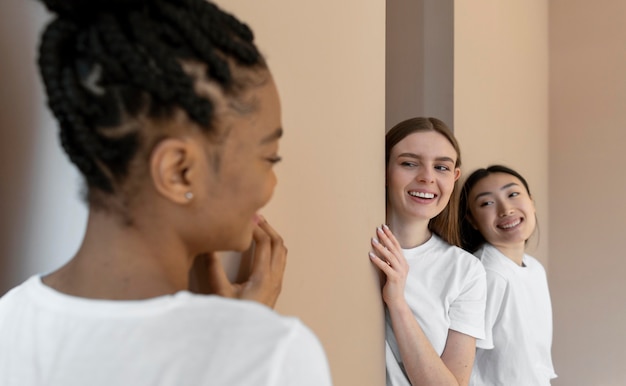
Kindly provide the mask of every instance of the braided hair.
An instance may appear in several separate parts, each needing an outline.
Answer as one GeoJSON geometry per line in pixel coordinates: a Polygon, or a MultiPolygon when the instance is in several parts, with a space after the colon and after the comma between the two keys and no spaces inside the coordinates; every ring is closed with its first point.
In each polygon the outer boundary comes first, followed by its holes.
{"type": "Polygon", "coordinates": [[[198,95],[194,90],[194,77],[183,70],[182,62],[187,61],[205,64],[206,78],[218,85],[226,95],[236,95],[246,86],[234,70],[238,68],[261,69],[267,68],[263,58],[255,46],[253,34],[249,27],[207,0],[41,0],[56,17],[47,26],[40,42],[38,64],[46,91],[48,104],[60,126],[60,141],[69,158],[79,169],[86,181],[88,201],[94,205],[93,191],[114,194],[128,173],[131,161],[141,146],[141,126],[136,119],[140,114],[155,119],[172,117],[175,108],[180,108],[207,133],[214,131],[214,104],[209,98],[198,95]]]}

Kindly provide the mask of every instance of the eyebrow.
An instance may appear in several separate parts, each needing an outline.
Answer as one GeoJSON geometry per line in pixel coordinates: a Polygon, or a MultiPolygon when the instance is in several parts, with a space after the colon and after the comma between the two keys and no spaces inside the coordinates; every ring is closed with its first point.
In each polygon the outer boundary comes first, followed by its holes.
{"type": "MultiPolygon", "coordinates": [[[[491,192],[484,192],[477,194],[473,201],[477,201],[480,198],[484,196],[490,195],[493,193],[491,192]]],[[[505,185],[500,188],[501,191],[511,187],[514,186],[518,186],[520,185],[514,182],[512,182],[505,185]]]]}
{"type": "Polygon", "coordinates": [[[265,137],[261,139],[260,143],[262,144],[266,144],[274,141],[280,139],[283,135],[283,129],[279,127],[273,132],[265,137]]]}
{"type": "MultiPolygon", "coordinates": [[[[444,156],[440,156],[442,157],[436,157],[435,160],[439,162],[449,162],[453,164],[457,163],[456,162],[455,160],[450,157],[444,156]]],[[[405,157],[409,158],[420,159],[422,158],[418,155],[414,153],[410,153],[406,152],[407,153],[402,153],[397,156],[397,158],[405,157]]]]}

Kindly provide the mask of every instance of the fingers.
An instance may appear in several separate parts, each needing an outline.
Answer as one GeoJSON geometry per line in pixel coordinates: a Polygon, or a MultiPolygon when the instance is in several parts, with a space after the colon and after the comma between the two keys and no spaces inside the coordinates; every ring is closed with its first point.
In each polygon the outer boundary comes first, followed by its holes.
{"type": "Polygon", "coordinates": [[[397,259],[394,254],[394,247],[387,236],[382,228],[378,227],[376,230],[376,237],[372,238],[372,246],[376,254],[386,263],[391,266],[396,265],[393,263],[397,263],[397,259]]]}
{"type": "Polygon", "coordinates": [[[369,255],[370,259],[374,265],[378,267],[381,271],[387,275],[393,271],[392,267],[391,269],[391,264],[388,260],[381,258],[374,253],[369,251],[369,255]]]}
{"type": "Polygon", "coordinates": [[[384,236],[394,248],[397,251],[401,251],[402,247],[400,246],[399,242],[386,224],[384,224],[379,228],[384,236]]]}
{"type": "Polygon", "coordinates": [[[281,279],[285,268],[286,264],[287,255],[288,251],[283,239],[270,225],[267,221],[262,221],[259,225],[270,237],[271,242],[272,252],[270,264],[270,268],[272,272],[276,273],[280,273],[281,279]]]}
{"type": "Polygon", "coordinates": [[[393,304],[401,304],[404,300],[404,293],[407,275],[409,271],[409,265],[404,257],[402,249],[399,243],[389,228],[386,225],[376,228],[376,237],[372,238],[372,249],[374,250],[369,253],[370,259],[375,266],[386,276],[382,288],[382,297],[384,302],[389,306],[393,304]]]}
{"type": "Polygon", "coordinates": [[[263,217],[255,229],[253,236],[255,243],[254,260],[252,266],[252,273],[263,275],[270,274],[274,275],[279,274],[281,278],[286,265],[287,249],[281,236],[263,217]]]}
{"type": "Polygon", "coordinates": [[[250,274],[244,286],[245,289],[242,295],[245,298],[258,301],[271,307],[274,307],[282,288],[282,284],[286,262],[287,251],[282,238],[277,231],[273,229],[265,219],[261,218],[254,230],[253,234],[254,244],[253,259],[250,274]]]}
{"type": "Polygon", "coordinates": [[[376,229],[376,237],[372,239],[372,244],[373,252],[370,252],[370,257],[373,263],[386,274],[388,275],[398,269],[403,270],[407,264],[403,254],[401,246],[391,231],[388,226],[384,225],[376,229]]]}
{"type": "Polygon", "coordinates": [[[207,254],[205,258],[206,265],[207,279],[212,293],[230,297],[234,296],[232,284],[228,278],[222,263],[221,258],[214,254],[207,254]]]}
{"type": "Polygon", "coordinates": [[[190,271],[190,278],[194,279],[190,283],[190,289],[194,292],[208,294],[217,294],[228,297],[234,296],[232,285],[227,276],[220,258],[215,253],[209,253],[196,256],[190,271]]]}
{"type": "Polygon", "coordinates": [[[249,248],[241,254],[241,257],[238,271],[236,279],[236,283],[240,283],[244,282],[248,280],[251,274],[252,270],[252,266],[254,259],[255,244],[253,239],[249,248]]]}

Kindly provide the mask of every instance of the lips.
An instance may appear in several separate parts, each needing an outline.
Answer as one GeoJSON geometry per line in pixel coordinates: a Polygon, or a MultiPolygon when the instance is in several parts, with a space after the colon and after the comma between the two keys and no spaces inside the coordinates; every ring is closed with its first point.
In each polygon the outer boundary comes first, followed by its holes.
{"type": "Polygon", "coordinates": [[[432,199],[436,197],[436,194],[428,192],[416,191],[409,191],[408,193],[410,196],[419,198],[424,199],[432,199]]]}
{"type": "Polygon", "coordinates": [[[523,221],[523,218],[518,218],[511,220],[497,224],[497,228],[505,230],[510,230],[515,228],[520,225],[523,221]]]}

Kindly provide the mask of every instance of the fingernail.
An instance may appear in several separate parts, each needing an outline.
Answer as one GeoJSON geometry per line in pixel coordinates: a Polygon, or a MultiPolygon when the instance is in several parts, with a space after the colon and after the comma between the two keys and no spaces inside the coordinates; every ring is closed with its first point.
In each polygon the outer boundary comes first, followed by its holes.
{"type": "Polygon", "coordinates": [[[383,228],[386,228],[384,229],[389,230],[389,226],[388,228],[387,224],[383,224],[383,228]]]}
{"type": "Polygon", "coordinates": [[[374,259],[378,257],[373,253],[373,252],[369,252],[368,254],[371,259],[374,259]]]}
{"type": "Polygon", "coordinates": [[[384,233],[381,228],[382,227],[377,227],[377,232],[382,233],[384,233]]]}
{"type": "Polygon", "coordinates": [[[376,238],[372,238],[372,242],[375,244],[379,244],[379,242],[376,238]]]}

